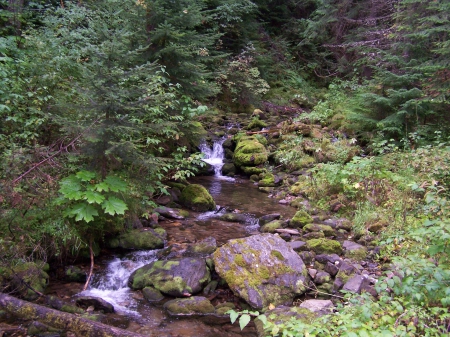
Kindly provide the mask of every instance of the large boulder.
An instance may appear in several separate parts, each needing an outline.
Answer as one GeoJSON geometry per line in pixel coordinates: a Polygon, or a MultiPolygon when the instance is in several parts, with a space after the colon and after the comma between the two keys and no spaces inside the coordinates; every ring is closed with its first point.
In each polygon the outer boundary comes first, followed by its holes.
{"type": "Polygon", "coordinates": [[[217,207],[212,197],[208,191],[202,185],[196,184],[191,184],[186,187],[183,190],[180,198],[180,202],[187,207],[195,211],[202,212],[214,210],[217,207]]]}
{"type": "Polygon", "coordinates": [[[263,144],[254,136],[242,136],[239,140],[236,147],[233,159],[235,165],[238,167],[256,166],[265,163],[268,159],[268,152],[263,144]]]}
{"type": "Polygon", "coordinates": [[[270,234],[262,234],[240,239],[231,240],[216,250],[213,257],[217,273],[226,281],[234,293],[244,299],[254,308],[259,310],[265,309],[271,304],[275,305],[291,303],[294,297],[306,292],[307,276],[307,270],[301,258],[287,243],[278,236],[270,234]]]}
{"type": "Polygon", "coordinates": [[[154,229],[150,228],[140,229],[134,230],[124,233],[117,237],[110,240],[109,245],[110,248],[135,249],[144,250],[148,250],[159,249],[164,247],[164,242],[166,238],[166,231],[162,228],[159,227],[154,229]]]}
{"type": "Polygon", "coordinates": [[[129,285],[132,289],[140,289],[151,286],[165,294],[177,297],[185,297],[200,292],[206,284],[210,283],[210,271],[206,264],[205,259],[201,258],[192,258],[186,258],[161,261],[155,261],[138,269],[130,276],[129,285]]]}

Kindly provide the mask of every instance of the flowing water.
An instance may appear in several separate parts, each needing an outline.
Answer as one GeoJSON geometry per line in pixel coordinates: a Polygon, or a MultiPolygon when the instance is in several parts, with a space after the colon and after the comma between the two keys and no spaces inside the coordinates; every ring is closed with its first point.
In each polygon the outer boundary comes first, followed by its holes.
{"type": "MultiPolygon", "coordinates": [[[[280,205],[276,200],[268,198],[267,194],[260,192],[257,187],[246,179],[222,177],[220,169],[223,165],[223,139],[210,148],[206,145],[202,145],[202,150],[205,154],[205,161],[214,166],[216,175],[212,177],[196,177],[190,182],[200,184],[206,187],[213,197],[220,211],[200,213],[191,212],[190,216],[185,220],[170,220],[159,223],[167,232],[167,246],[171,245],[182,252],[190,244],[211,236],[215,238],[219,246],[231,239],[243,237],[258,233],[258,218],[265,214],[280,213],[285,218],[292,217],[295,211],[292,207],[280,205]],[[230,212],[244,214],[245,220],[240,223],[223,221],[219,217],[226,212],[230,212]]],[[[128,321],[127,328],[148,336],[171,336],[222,337],[257,336],[253,328],[247,328],[241,331],[237,325],[225,324],[212,325],[199,319],[191,318],[185,320],[170,318],[164,311],[161,306],[148,304],[142,297],[141,293],[132,291],[127,285],[128,279],[132,272],[144,265],[156,260],[157,251],[139,251],[115,257],[104,262],[103,268],[97,272],[90,288],[79,295],[100,297],[114,305],[118,314],[126,317],[128,321]]]]}

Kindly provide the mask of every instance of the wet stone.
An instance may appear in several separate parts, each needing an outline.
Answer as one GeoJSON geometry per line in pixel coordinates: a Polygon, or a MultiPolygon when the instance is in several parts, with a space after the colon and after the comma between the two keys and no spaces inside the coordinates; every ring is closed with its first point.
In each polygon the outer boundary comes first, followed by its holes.
{"type": "Polygon", "coordinates": [[[164,295],[158,290],[153,287],[146,287],[142,290],[144,298],[149,302],[152,303],[156,303],[161,301],[164,299],[164,295]]]}
{"type": "Polygon", "coordinates": [[[78,305],[85,308],[92,306],[94,307],[94,310],[101,311],[104,313],[113,313],[114,309],[113,305],[106,301],[102,299],[97,297],[87,296],[81,296],[83,297],[78,297],[76,300],[77,305],[78,305]]]}
{"type": "Polygon", "coordinates": [[[342,260],[337,254],[318,254],[315,256],[315,260],[323,264],[329,262],[333,264],[334,264],[339,261],[343,261],[342,260]]]}
{"type": "Polygon", "coordinates": [[[261,226],[274,220],[279,220],[281,216],[281,214],[279,213],[274,213],[272,214],[268,214],[263,216],[259,218],[259,222],[260,226],[261,226]]]}

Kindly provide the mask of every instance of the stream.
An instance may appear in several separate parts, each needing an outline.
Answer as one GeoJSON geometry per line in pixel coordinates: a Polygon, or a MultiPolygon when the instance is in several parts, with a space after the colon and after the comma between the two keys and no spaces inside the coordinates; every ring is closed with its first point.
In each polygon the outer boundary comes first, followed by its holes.
{"type": "MultiPolygon", "coordinates": [[[[231,239],[244,237],[254,234],[259,234],[258,218],[264,215],[272,213],[279,213],[284,217],[292,217],[296,210],[288,206],[280,205],[276,200],[269,198],[267,194],[260,192],[256,186],[248,180],[240,178],[223,177],[220,170],[223,165],[223,140],[219,140],[211,149],[205,145],[201,148],[205,156],[205,161],[215,167],[215,175],[196,177],[189,182],[200,184],[207,188],[213,197],[220,211],[200,213],[190,211],[190,216],[185,220],[166,220],[159,223],[167,232],[167,246],[173,246],[172,251],[183,251],[190,244],[208,237],[214,237],[219,247],[231,239]],[[226,212],[231,212],[244,214],[246,220],[242,223],[223,221],[217,217],[226,212]]],[[[128,278],[133,271],[156,260],[158,251],[138,251],[98,259],[96,273],[89,289],[77,295],[100,297],[115,306],[116,314],[108,315],[109,324],[137,332],[147,336],[180,336],[213,337],[257,336],[254,328],[248,327],[241,331],[237,323],[232,325],[228,322],[205,322],[200,319],[191,318],[185,319],[176,319],[167,315],[160,304],[156,305],[148,303],[143,297],[141,293],[132,291],[127,284],[128,278]]]]}

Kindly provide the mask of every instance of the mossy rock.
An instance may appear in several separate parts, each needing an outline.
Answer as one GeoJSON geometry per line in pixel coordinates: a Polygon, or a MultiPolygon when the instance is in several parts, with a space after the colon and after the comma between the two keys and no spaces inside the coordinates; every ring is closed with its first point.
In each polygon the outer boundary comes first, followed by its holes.
{"type": "Polygon", "coordinates": [[[268,173],[264,175],[263,179],[262,179],[258,182],[258,186],[261,187],[275,187],[276,185],[275,181],[275,177],[273,174],[269,173],[268,173]]]}
{"type": "Polygon", "coordinates": [[[216,205],[210,193],[206,189],[206,188],[201,185],[197,184],[191,184],[184,188],[181,195],[180,202],[187,207],[195,211],[202,212],[210,211],[216,209],[216,205]]]}
{"type": "Polygon", "coordinates": [[[342,248],[341,244],[338,242],[339,241],[322,238],[318,239],[307,240],[307,247],[308,249],[313,251],[317,254],[342,254],[342,248]]]}
{"type": "Polygon", "coordinates": [[[112,248],[133,249],[140,250],[150,250],[163,248],[166,237],[166,231],[160,227],[154,228],[156,229],[148,228],[141,230],[139,229],[130,231],[108,241],[109,247],[112,248]]]}
{"type": "Polygon", "coordinates": [[[236,168],[234,164],[232,163],[225,163],[222,168],[222,175],[227,176],[234,176],[236,172],[236,168]]]}
{"type": "Polygon", "coordinates": [[[332,236],[335,234],[335,230],[330,226],[329,225],[315,224],[308,224],[303,227],[304,230],[308,232],[323,232],[325,236],[332,236]]]}
{"type": "Polygon", "coordinates": [[[200,315],[211,314],[215,312],[215,308],[208,299],[202,296],[195,296],[188,298],[176,299],[168,301],[163,306],[171,316],[183,316],[200,315]]]}
{"type": "Polygon", "coordinates": [[[267,127],[267,123],[263,121],[258,118],[253,118],[247,126],[246,129],[248,130],[259,129],[259,130],[263,128],[267,127]]]}
{"type": "Polygon", "coordinates": [[[259,174],[266,172],[264,168],[247,166],[242,166],[244,167],[240,167],[240,168],[245,174],[249,176],[258,175],[255,181],[259,181],[259,174]]]}
{"type": "Polygon", "coordinates": [[[278,236],[270,234],[260,234],[241,239],[230,240],[213,254],[216,272],[225,280],[234,293],[244,299],[250,306],[259,310],[264,310],[271,304],[277,305],[282,304],[290,304],[295,296],[302,294],[306,291],[307,275],[306,267],[297,253],[282,239],[278,236]]]}
{"type": "Polygon", "coordinates": [[[206,264],[205,259],[201,258],[188,257],[186,258],[153,262],[138,269],[130,275],[129,284],[130,288],[135,289],[140,289],[151,286],[165,294],[178,297],[185,297],[200,292],[211,280],[209,269],[206,264]]]}
{"type": "Polygon", "coordinates": [[[313,222],[313,218],[305,211],[304,210],[300,210],[296,212],[294,216],[290,221],[290,226],[296,228],[303,228],[304,226],[313,222]]]}
{"type": "Polygon", "coordinates": [[[266,233],[275,233],[277,229],[280,229],[285,227],[285,222],[282,220],[274,220],[272,221],[267,223],[263,225],[260,229],[261,232],[266,233]]]}
{"type": "Polygon", "coordinates": [[[268,159],[268,152],[263,144],[256,137],[252,136],[242,136],[239,140],[236,147],[233,160],[234,160],[234,164],[238,167],[255,166],[265,163],[268,159]]]}
{"type": "Polygon", "coordinates": [[[48,284],[49,276],[46,272],[42,270],[43,264],[32,262],[26,262],[11,267],[11,270],[6,270],[2,273],[5,280],[8,281],[11,290],[16,293],[21,297],[28,301],[32,301],[38,298],[39,295],[24,284],[27,284],[36,291],[43,293],[48,284]]]}

